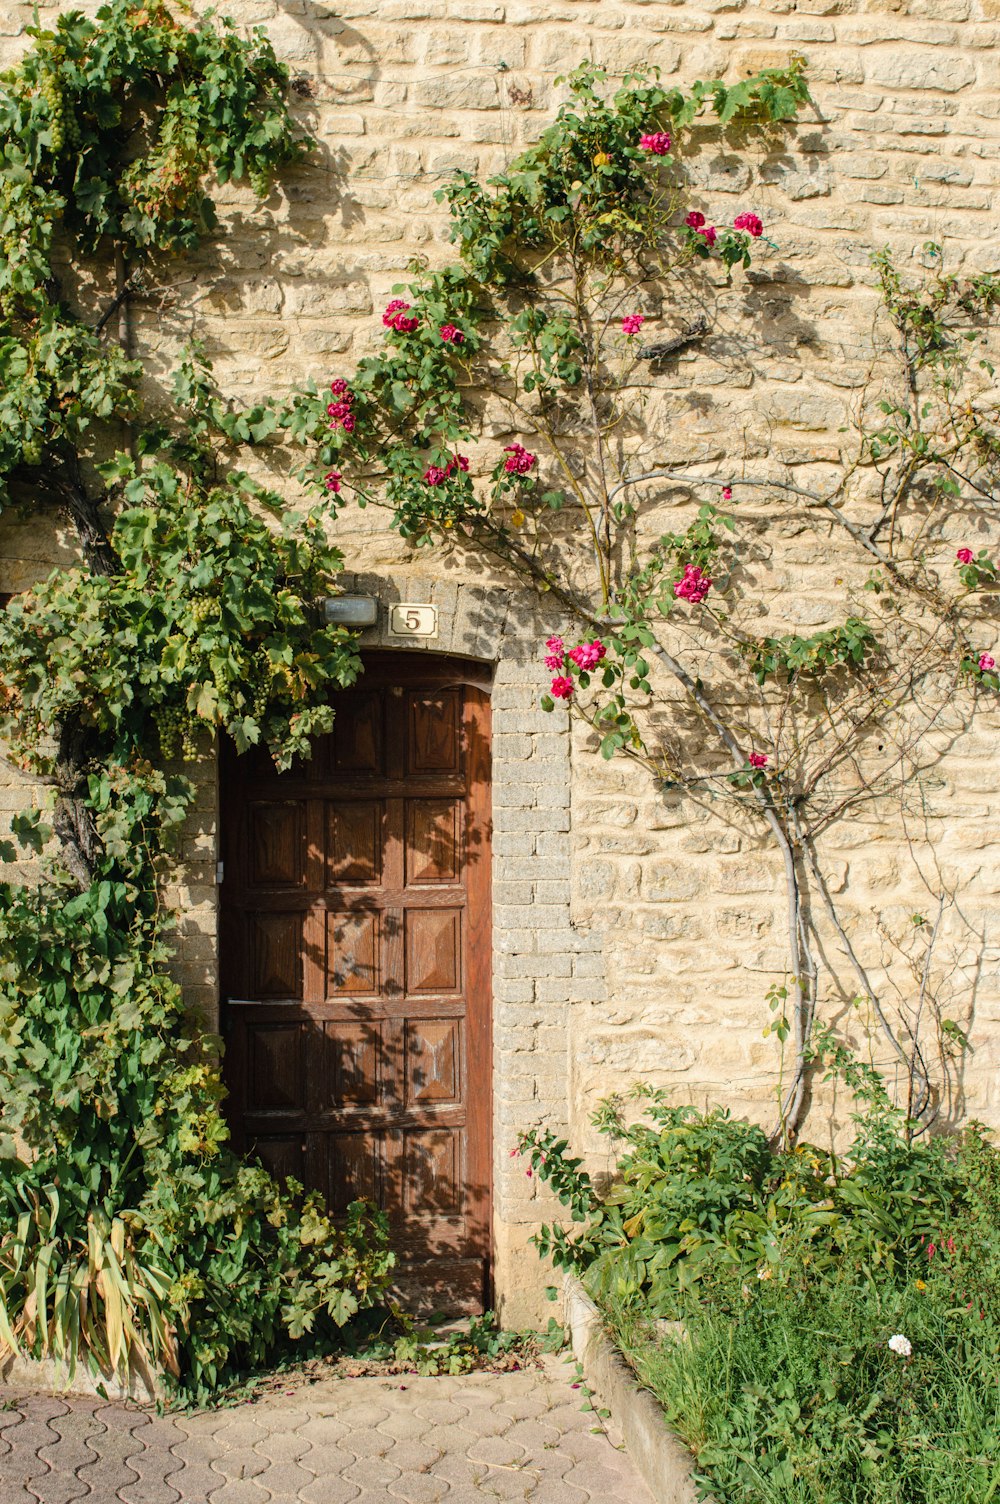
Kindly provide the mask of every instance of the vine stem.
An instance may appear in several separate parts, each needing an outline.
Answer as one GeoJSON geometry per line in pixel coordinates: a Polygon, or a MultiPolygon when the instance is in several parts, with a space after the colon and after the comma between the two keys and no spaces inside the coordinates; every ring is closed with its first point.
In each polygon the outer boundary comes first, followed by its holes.
{"type": "MultiPolygon", "coordinates": [[[[767,791],[755,785],[754,796],[761,814],[772,834],[783,861],[787,899],[787,933],[791,971],[797,999],[793,1011],[794,1033],[794,1062],[791,1081],[780,1110],[780,1122],[771,1138],[793,1139],[800,1121],[804,1100],[808,1038],[815,1002],[818,972],[809,944],[803,909],[803,894],[796,863],[795,848],[767,791]]],[[[687,691],[729,752],[735,768],[742,770],[748,761],[738,742],[698,683],[669,651],[655,642],[649,649],[687,691]]]]}
{"type": "Polygon", "coordinates": [[[793,811],[793,816],[798,826],[800,848],[829,918],[837,934],[846,955],[860,983],[866,998],[872,1005],[880,1026],[896,1056],[909,1072],[911,1064],[883,1009],[865,968],[839,917],[828,886],[820,868],[808,836],[802,829],[797,813],[793,811]]]}
{"type": "MultiPolygon", "coordinates": [[[[803,892],[796,864],[795,848],[767,791],[754,785],[754,797],[762,817],[769,828],[782,857],[788,898],[787,929],[790,963],[797,995],[794,1012],[794,1064],[789,1088],[781,1105],[779,1123],[771,1139],[793,1139],[800,1121],[804,1101],[808,1040],[818,981],[818,970],[809,945],[803,905],[803,892]]],[[[738,741],[701,686],[673,654],[655,641],[648,648],[685,690],[711,726],[728,753],[735,769],[744,770],[748,760],[738,741]]],[[[549,578],[539,564],[512,539],[495,537],[493,545],[498,556],[514,557],[579,620],[598,631],[612,629],[617,625],[614,619],[591,612],[549,578]]]]}

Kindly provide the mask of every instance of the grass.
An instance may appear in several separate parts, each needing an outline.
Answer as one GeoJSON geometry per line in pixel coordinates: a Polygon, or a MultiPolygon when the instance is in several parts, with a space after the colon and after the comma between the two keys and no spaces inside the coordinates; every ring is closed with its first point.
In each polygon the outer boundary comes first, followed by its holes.
{"type": "Polygon", "coordinates": [[[864,1268],[846,1268],[820,1278],[788,1284],[736,1275],[719,1283],[687,1316],[687,1338],[667,1336],[633,1309],[607,1310],[612,1333],[638,1375],[662,1404],[668,1424],[695,1452],[699,1488],[723,1504],[944,1504],[1000,1504],[1000,1332],[992,1314],[959,1302],[952,1282],[877,1278],[864,1268]],[[900,1356],[886,1345],[895,1333],[908,1337],[913,1355],[900,1356]]]}

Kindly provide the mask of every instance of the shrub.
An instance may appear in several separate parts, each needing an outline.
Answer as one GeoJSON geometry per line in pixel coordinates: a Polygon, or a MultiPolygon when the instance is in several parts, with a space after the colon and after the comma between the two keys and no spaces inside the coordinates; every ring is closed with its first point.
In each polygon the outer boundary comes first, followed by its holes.
{"type": "Polygon", "coordinates": [[[913,1257],[942,1225],[955,1194],[955,1167],[945,1142],[907,1142],[891,1113],[871,1113],[843,1157],[803,1144],[792,1150],[774,1151],[760,1127],[736,1120],[722,1107],[700,1115],[694,1108],[668,1105],[660,1092],[641,1086],[634,1093],[646,1106],[641,1120],[626,1126],[616,1103],[606,1103],[592,1121],[619,1144],[615,1182],[602,1198],[564,1143],[546,1130],[525,1133],[520,1143],[540,1177],[551,1182],[579,1228],[544,1225],[534,1241],[542,1254],[578,1272],[596,1297],[627,1301],[640,1297],[652,1314],[671,1317],[684,1308],[684,1297],[710,1273],[725,1266],[752,1272],[762,1265],[784,1280],[796,1268],[831,1269],[846,1257],[862,1258],[873,1268],[913,1257]]]}
{"type": "Polygon", "coordinates": [[[73,1369],[80,1355],[94,1371],[125,1372],[131,1357],[164,1368],[182,1396],[195,1399],[293,1344],[323,1348],[358,1310],[382,1297],[393,1261],[383,1216],[356,1203],[343,1227],[335,1227],[294,1181],[284,1191],[260,1168],[242,1164],[226,1149],[227,1129],[219,1109],[223,1094],[211,1038],[196,1033],[184,1014],[179,990],[169,977],[153,899],[131,882],[106,880],[79,894],[54,881],[31,890],[4,884],[0,917],[0,1344],[38,1356],[52,1354],[73,1369]]]}
{"type": "Polygon", "coordinates": [[[557,1190],[576,1226],[545,1226],[535,1240],[541,1252],[577,1272],[604,1309],[615,1337],[642,1379],[660,1399],[668,1422],[696,1452],[700,1489],[719,1500],[760,1504],[923,1504],[991,1500],[995,1494],[1000,1418],[1000,1155],[977,1124],[948,1139],[917,1140],[868,1073],[855,1081],[863,1096],[853,1143],[839,1156],[805,1145],[775,1152],[759,1129],[717,1109],[706,1113],[666,1104],[661,1093],[639,1087],[646,1109],[639,1122],[625,1125],[618,1102],[603,1103],[593,1122],[619,1143],[616,1176],[603,1196],[556,1136],[536,1129],[521,1138],[533,1168],[557,1190]],[[661,1336],[654,1317],[679,1318],[684,1335],[661,1336]]]}

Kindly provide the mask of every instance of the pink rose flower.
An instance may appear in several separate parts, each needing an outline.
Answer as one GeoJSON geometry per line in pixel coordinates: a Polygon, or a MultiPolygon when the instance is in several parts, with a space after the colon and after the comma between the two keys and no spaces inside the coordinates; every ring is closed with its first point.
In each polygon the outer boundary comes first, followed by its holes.
{"type": "Polygon", "coordinates": [[[562,654],[564,649],[564,641],[561,636],[555,635],[546,639],[545,645],[551,652],[562,654]]]}
{"type": "Polygon", "coordinates": [[[722,488],[721,496],[724,501],[728,501],[732,499],[732,489],[729,485],[722,488]]]}
{"type": "Polygon", "coordinates": [[[763,223],[759,216],[750,212],[743,212],[734,219],[734,228],[738,230],[744,230],[753,238],[759,238],[763,232],[763,223]]]}
{"type": "Polygon", "coordinates": [[[583,671],[593,670],[606,654],[606,648],[600,640],[595,640],[590,643],[582,644],[570,650],[568,656],[583,671]]]}
{"type": "Polygon", "coordinates": [[[342,473],[330,470],[324,477],[324,484],[327,490],[335,493],[339,493],[341,489],[342,473]]]}
{"type": "Polygon", "coordinates": [[[346,432],[350,433],[354,431],[356,424],[356,420],[353,414],[349,412],[341,421],[341,425],[346,432]]]}
{"type": "Polygon", "coordinates": [[[706,226],[698,231],[698,232],[705,240],[709,247],[714,246],[717,236],[717,229],[713,226],[706,226]]]}
{"type": "Polygon", "coordinates": [[[469,462],[467,456],[456,454],[448,464],[446,472],[449,476],[454,469],[461,472],[468,472],[469,466],[469,462]]]}
{"type": "Polygon", "coordinates": [[[561,653],[551,653],[544,656],[544,664],[547,669],[554,673],[561,670],[564,665],[564,655],[561,653]]]}
{"type": "Polygon", "coordinates": [[[705,225],[706,221],[705,215],[699,211],[693,210],[686,215],[685,224],[689,227],[696,230],[705,225]]]}
{"type": "Polygon", "coordinates": [[[699,566],[687,565],[681,580],[676,582],[673,587],[675,597],[689,600],[692,604],[699,604],[704,600],[713,583],[711,578],[703,574],[699,566]]]}
{"type": "Polygon", "coordinates": [[[419,316],[407,316],[407,311],[411,308],[410,304],[401,299],[394,299],[387,305],[382,317],[383,324],[387,327],[403,333],[411,332],[419,326],[419,316]]]}
{"type": "Polygon", "coordinates": [[[766,766],[768,762],[767,755],[757,752],[751,752],[748,757],[749,765],[755,769],[760,769],[766,766]]]}
{"type": "Polygon", "coordinates": [[[971,549],[964,547],[957,550],[956,557],[957,561],[966,565],[972,563],[974,555],[971,549]]]}
{"type": "Polygon", "coordinates": [[[461,330],[451,323],[444,323],[439,328],[439,333],[443,343],[460,344],[464,342],[465,336],[461,330]]]}
{"type": "Polygon", "coordinates": [[[429,485],[434,486],[441,484],[448,478],[449,470],[435,465],[430,465],[424,473],[423,478],[424,482],[429,485]]]}
{"type": "Polygon", "coordinates": [[[994,658],[991,654],[985,652],[979,657],[978,664],[980,672],[990,672],[996,668],[996,662],[994,658]]]}
{"type": "Polygon", "coordinates": [[[385,308],[382,318],[383,324],[387,327],[393,327],[397,316],[401,312],[406,310],[411,306],[403,300],[398,298],[390,301],[385,308]]]}
{"type": "Polygon", "coordinates": [[[669,152],[671,145],[671,137],[666,132],[656,132],[649,134],[645,134],[640,137],[639,142],[640,149],[656,155],[663,155],[669,152]]]}
{"type": "Polygon", "coordinates": [[[351,408],[351,404],[344,399],[339,402],[328,404],[327,409],[327,414],[332,418],[338,421],[342,420],[349,415],[351,408]]]}
{"type": "Polygon", "coordinates": [[[346,380],[342,378],[336,378],[331,382],[330,389],[331,393],[336,396],[346,393],[348,389],[346,380]]]}
{"type": "Polygon", "coordinates": [[[510,456],[505,462],[504,468],[509,473],[522,475],[527,473],[536,463],[536,456],[528,451],[518,442],[505,447],[504,452],[510,456]]]}
{"type": "Polygon", "coordinates": [[[631,336],[639,332],[645,320],[645,316],[636,313],[625,316],[622,320],[621,326],[623,331],[626,335],[631,336]]]}
{"type": "Polygon", "coordinates": [[[552,679],[551,686],[551,693],[555,698],[567,700],[572,696],[574,687],[572,678],[562,675],[558,675],[552,679]]]}

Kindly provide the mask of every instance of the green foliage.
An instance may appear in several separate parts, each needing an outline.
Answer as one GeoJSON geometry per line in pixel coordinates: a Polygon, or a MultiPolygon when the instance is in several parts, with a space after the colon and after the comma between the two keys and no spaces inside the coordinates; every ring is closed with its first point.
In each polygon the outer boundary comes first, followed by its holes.
{"type": "Polygon", "coordinates": [[[886,1504],[893,1500],[985,1504],[995,1493],[1000,1420],[996,1375],[1000,1349],[1000,1154],[977,1123],[955,1137],[913,1142],[876,1071],[821,1031],[813,1047],[856,1096],[856,1138],[842,1156],[802,1145],[792,1153],[772,1150],[761,1130],[718,1109],[704,1114],[667,1105],[661,1093],[638,1087],[644,1118],[626,1125],[620,1102],[604,1103],[592,1121],[619,1149],[615,1177],[599,1198],[562,1141],[537,1131],[522,1136],[535,1171],[552,1184],[582,1229],[544,1228],[536,1243],[555,1263],[574,1269],[601,1304],[613,1333],[642,1380],[663,1404],[666,1421],[694,1449],[700,1493],[724,1502],[886,1504]],[[681,1320],[684,1329],[666,1336],[651,1323],[656,1316],[681,1320]],[[902,1336],[911,1354],[887,1346],[902,1336]]]}
{"type": "MultiPolygon", "coordinates": [[[[751,1499],[757,1504],[897,1504],[986,1504],[995,1494],[1000,1422],[995,1374],[1000,1350],[996,1306],[985,1315],[953,1300],[952,1293],[937,1280],[891,1282],[849,1265],[806,1280],[799,1289],[727,1275],[713,1287],[712,1298],[687,1311],[685,1340],[659,1339],[634,1312],[613,1313],[614,1332],[639,1376],[661,1402],[667,1423],[695,1450],[698,1492],[726,1504],[751,1499]],[[889,1337],[903,1334],[913,1347],[909,1359],[888,1348],[889,1337]]],[[[996,1247],[996,1224],[984,1236],[996,1247]]]]}
{"type": "Polygon", "coordinates": [[[124,264],[117,295],[125,295],[153,254],[191,250],[214,223],[206,179],[246,178],[263,195],[274,173],[303,155],[284,102],[287,77],[262,33],[245,38],[210,15],[178,21],[160,0],[144,6],[114,0],[90,20],[75,12],[31,33],[35,45],[0,88],[0,503],[65,507],[77,528],[83,560],[16,598],[0,619],[0,731],[23,767],[46,778],[53,808],[16,817],[12,834],[41,860],[33,884],[0,883],[0,1346],[124,1376],[132,1362],[165,1368],[179,1396],[196,1400],[282,1352],[324,1351],[358,1311],[383,1299],[392,1262],[384,1217],[357,1202],[335,1227],[315,1197],[238,1161],[227,1148],[216,1042],[189,1020],[168,969],[170,916],[163,911],[157,883],[195,791],[188,778],[164,770],[164,759],[196,756],[198,733],[229,735],[240,750],[263,743],[284,768],[332,723],[331,691],[353,682],[360,666],[353,637],[322,622],[318,605],[343,562],[316,513],[296,517],[233,462],[234,447],[264,442],[277,426],[273,402],[237,411],[223,399],[197,346],[184,356],[173,379],[173,405],[152,412],[137,385],[141,367],[104,334],[115,303],[92,325],[68,306],[55,275],[64,248],[106,290],[113,251],[124,264]]]}
{"type": "Polygon", "coordinates": [[[314,602],[329,591],[343,558],[327,541],[322,519],[314,515],[272,528],[248,505],[257,488],[230,475],[228,484],[193,497],[180,494],[170,509],[162,504],[129,507],[117,516],[111,539],[122,567],[114,576],[96,576],[78,569],[58,572],[34,591],[13,601],[0,619],[0,674],[7,693],[0,715],[0,732],[28,765],[43,772],[52,760],[40,750],[47,727],[70,720],[98,735],[113,762],[124,764],[136,749],[194,756],[198,731],[225,731],[241,750],[263,741],[271,746],[279,767],[308,752],[310,738],[332,726],[328,690],[350,683],[361,666],[351,635],[320,623],[314,602]]]}
{"type": "Polygon", "coordinates": [[[262,196],[276,173],[302,156],[305,146],[296,139],[286,105],[287,69],[277,60],[266,34],[257,28],[244,40],[230,20],[212,14],[179,20],[164,1],[110,0],[91,18],[76,10],[59,15],[54,29],[28,28],[35,44],[23,60],[0,80],[0,135],[6,143],[3,160],[6,173],[20,167],[49,195],[81,249],[95,251],[105,237],[137,249],[190,250],[216,222],[204,179],[210,171],[221,181],[246,178],[262,196]]]}
{"type": "MultiPolygon", "coordinates": [[[[612,266],[624,255],[657,247],[662,243],[664,208],[670,202],[671,178],[650,166],[649,156],[638,146],[640,135],[666,130],[675,135],[689,127],[703,111],[710,110],[723,126],[745,117],[757,122],[790,120],[810,97],[801,60],[793,60],[785,70],[767,70],[729,87],[716,80],[695,83],[689,94],[662,85],[657,67],[628,76],[610,98],[605,96],[606,73],[585,62],[567,80],[572,95],[537,142],[484,188],[464,172],[437,195],[448,202],[452,217],[452,239],[469,269],[481,283],[523,282],[526,278],[525,254],[566,250],[595,258],[600,264],[612,266]]],[[[731,241],[740,243],[740,260],[747,239],[733,234],[731,241]]]]}
{"type": "MultiPolygon", "coordinates": [[[[449,1333],[443,1340],[435,1340],[432,1330],[424,1331],[416,1327],[397,1338],[392,1343],[369,1349],[367,1356],[385,1355],[397,1363],[405,1364],[421,1375],[461,1375],[512,1356],[526,1360],[535,1354],[539,1341],[534,1334],[501,1328],[493,1312],[488,1311],[481,1317],[474,1317],[460,1330],[449,1333]]],[[[557,1350],[555,1335],[557,1324],[550,1320],[548,1335],[541,1341],[548,1351],[557,1350]]]]}
{"type": "MultiPolygon", "coordinates": [[[[413,543],[429,543],[451,529],[469,526],[504,553],[511,540],[503,513],[540,503],[558,511],[565,493],[539,487],[528,472],[513,479],[501,460],[493,467],[485,493],[456,464],[458,447],[473,439],[480,416],[469,395],[475,388],[523,399],[523,412],[553,411],[581,396],[585,366],[611,358],[611,327],[604,312],[596,321],[581,303],[547,295],[568,257],[586,275],[617,276],[649,256],[657,268],[690,263],[696,251],[687,229],[671,222],[682,180],[672,161],[640,149],[639,137],[668,125],[676,137],[708,109],[726,123],[746,115],[756,128],[790,118],[809,95],[800,61],[793,61],[787,70],[769,70],[728,89],[718,82],[695,85],[689,95],[661,86],[656,68],[632,75],[608,98],[604,73],[585,63],[568,80],[571,96],[540,140],[484,186],[462,172],[438,195],[448,201],[459,262],[432,272],[419,260],[412,264],[413,280],[392,290],[405,296],[413,328],[387,327],[383,350],[360,361],[350,380],[353,424],[348,428],[327,421],[328,397],[315,386],[300,394],[281,418],[296,440],[315,446],[315,461],[302,474],[319,488],[330,465],[348,462],[347,482],[361,506],[378,495],[394,507],[394,526],[413,543]],[[447,480],[427,484],[426,469],[452,464],[447,480]],[[448,322],[460,330],[461,342],[445,342],[438,331],[448,322]]],[[[739,260],[749,259],[747,235],[725,230],[717,250],[739,245],[739,260]]]]}
{"type": "Polygon", "coordinates": [[[859,1122],[858,1137],[842,1157],[803,1144],[793,1151],[774,1151],[760,1127],[736,1120],[722,1107],[701,1115],[692,1108],[668,1106],[660,1092],[641,1086],[633,1094],[646,1105],[642,1118],[627,1125],[618,1110],[600,1112],[593,1121],[618,1147],[614,1182],[598,1197],[578,1160],[567,1156],[565,1143],[538,1129],[524,1134],[519,1145],[543,1180],[550,1181],[578,1227],[545,1226],[534,1240],[541,1254],[580,1273],[591,1292],[600,1299],[639,1303],[654,1316],[677,1316],[689,1296],[723,1269],[733,1268],[754,1279],[795,1280],[803,1270],[835,1270],[846,1257],[872,1268],[892,1267],[918,1255],[922,1242],[936,1235],[954,1195],[954,1176],[942,1143],[909,1143],[880,1083],[878,1099],[859,1122]]]}
{"type": "Polygon", "coordinates": [[[806,636],[790,634],[779,637],[767,637],[745,645],[744,651],[755,680],[762,684],[768,676],[783,675],[790,680],[799,674],[818,678],[835,668],[866,665],[879,650],[878,639],[872,627],[861,618],[851,616],[843,625],[806,636]]]}
{"type": "MultiPolygon", "coordinates": [[[[117,246],[129,279],[154,253],[192,250],[216,222],[206,179],[246,179],[263,196],[278,171],[303,157],[308,145],[295,136],[285,100],[287,75],[262,31],[242,39],[231,22],[211,16],[178,20],[163,1],[110,0],[92,19],[75,10],[58,17],[55,29],[28,28],[35,44],[18,65],[0,78],[0,465],[0,506],[27,483],[58,495],[76,482],[79,446],[97,424],[138,415],[138,364],[67,306],[53,253],[69,239],[77,252],[105,253],[117,246]]],[[[97,285],[107,285],[107,268],[100,268],[97,285]]]]}
{"type": "MultiPolygon", "coordinates": [[[[147,869],[116,877],[119,864],[108,857],[105,875],[82,894],[52,880],[30,890],[5,883],[0,900],[0,1344],[108,1372],[126,1372],[130,1356],[165,1367],[181,1395],[195,1399],[305,1338],[321,1351],[357,1310],[382,1298],[391,1264],[384,1219],[357,1203],[342,1228],[334,1228],[316,1203],[291,1182],[285,1192],[261,1169],[242,1165],[228,1152],[215,1042],[185,1017],[180,992],[165,971],[167,954],[147,869]]],[[[142,846],[135,829],[124,844],[133,853],[142,846]]]]}

